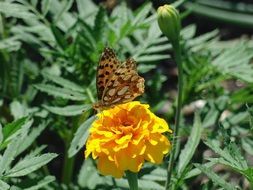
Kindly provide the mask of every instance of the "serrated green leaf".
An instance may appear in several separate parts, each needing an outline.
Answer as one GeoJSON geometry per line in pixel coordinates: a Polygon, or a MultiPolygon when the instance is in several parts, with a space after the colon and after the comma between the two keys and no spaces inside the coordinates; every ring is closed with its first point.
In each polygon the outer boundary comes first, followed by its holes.
{"type": "MultiPolygon", "coordinates": [[[[11,132],[9,133],[7,138],[4,137],[4,142],[1,144],[0,149],[2,149],[6,147],[10,141],[18,136],[23,133],[27,133],[26,129],[27,131],[31,126],[33,122],[33,120],[28,120],[28,118],[24,118],[27,119],[24,123],[19,123],[20,120],[22,121],[23,118],[22,118],[19,120],[17,120],[17,125],[19,126],[15,126],[15,121],[13,126],[12,124],[14,123],[12,123],[7,125],[7,126],[11,126],[8,132],[11,132]]],[[[4,128],[5,130],[5,127],[4,128]]]]}
{"type": "Polygon", "coordinates": [[[0,2],[0,13],[6,14],[4,15],[7,17],[14,17],[27,19],[30,18],[36,18],[36,17],[33,13],[29,12],[29,9],[27,7],[17,3],[4,2],[0,2]]]}
{"type": "Polygon", "coordinates": [[[10,185],[1,180],[0,181],[0,189],[3,190],[8,190],[10,187],[10,185]]]}
{"type": "Polygon", "coordinates": [[[19,102],[20,101],[14,100],[15,101],[11,102],[10,107],[11,114],[12,114],[15,120],[19,119],[23,117],[27,116],[26,109],[26,107],[19,102]]]}
{"type": "Polygon", "coordinates": [[[99,175],[96,168],[95,168],[91,158],[89,158],[84,161],[82,166],[80,170],[80,172],[78,176],[78,184],[83,188],[95,189],[96,186],[100,184],[103,184],[103,181],[99,175]]]}
{"type": "Polygon", "coordinates": [[[6,50],[10,52],[19,50],[21,46],[21,43],[17,37],[9,37],[11,38],[7,38],[0,41],[0,50],[3,49],[1,50],[6,50]]]}
{"type": "Polygon", "coordinates": [[[249,168],[243,171],[242,172],[243,175],[247,178],[251,185],[251,188],[253,188],[253,168],[249,168]]]}
{"type": "Polygon", "coordinates": [[[216,57],[212,63],[218,71],[224,74],[232,76],[250,83],[253,82],[253,66],[249,63],[253,56],[253,54],[252,49],[249,49],[244,43],[238,45],[238,44],[234,47],[227,49],[224,53],[220,54],[217,58],[216,57]]]}
{"type": "Polygon", "coordinates": [[[19,119],[15,121],[13,121],[13,122],[6,125],[5,126],[3,129],[3,133],[4,139],[7,139],[8,138],[18,130],[27,122],[28,118],[29,117],[24,117],[19,119]]]}
{"type": "MultiPolygon", "coordinates": [[[[138,187],[143,190],[164,190],[164,186],[160,185],[160,184],[153,181],[148,180],[144,180],[140,179],[138,181],[138,187]]],[[[124,188],[128,189],[129,187],[128,181],[125,179],[117,179],[115,180],[118,187],[124,188]]]]}
{"type": "Polygon", "coordinates": [[[191,24],[185,27],[181,30],[180,34],[185,40],[193,38],[196,32],[196,26],[195,24],[191,24]]]}
{"type": "Polygon", "coordinates": [[[98,41],[100,41],[103,36],[101,36],[101,33],[104,33],[105,28],[106,24],[106,17],[107,17],[105,8],[101,6],[100,6],[95,19],[95,22],[93,30],[94,31],[93,34],[94,38],[98,41]]]}
{"type": "Polygon", "coordinates": [[[242,122],[243,121],[247,121],[248,119],[248,112],[240,112],[238,113],[232,114],[225,118],[221,123],[222,126],[226,129],[230,127],[235,126],[242,122]]]}
{"type": "Polygon", "coordinates": [[[206,145],[214,151],[221,156],[224,161],[221,160],[222,164],[224,164],[231,167],[237,171],[242,171],[247,169],[248,168],[246,160],[243,158],[241,153],[236,145],[232,143],[228,146],[222,150],[219,146],[218,142],[214,140],[212,141],[209,139],[203,143],[207,144],[206,145]]]}
{"type": "Polygon", "coordinates": [[[138,62],[148,62],[162,60],[170,58],[170,55],[164,54],[166,55],[162,54],[152,54],[150,55],[142,55],[138,57],[137,57],[134,59],[138,62]]]}
{"type": "Polygon", "coordinates": [[[41,133],[46,127],[47,125],[47,123],[45,122],[39,125],[39,126],[35,128],[34,126],[31,131],[23,141],[17,152],[17,154],[19,154],[26,150],[28,147],[32,145],[32,144],[35,140],[41,133]]]}
{"type": "Polygon", "coordinates": [[[200,45],[202,47],[201,45],[205,45],[205,41],[206,42],[217,37],[219,31],[217,30],[213,30],[213,31],[203,34],[195,38],[191,39],[189,39],[187,43],[192,47],[193,47],[194,52],[195,51],[198,51],[199,50],[198,45],[200,45]]]}
{"type": "Polygon", "coordinates": [[[30,158],[25,158],[17,163],[16,165],[7,172],[5,176],[8,177],[15,177],[24,176],[38,169],[44,165],[45,165],[49,162],[56,157],[57,157],[57,154],[53,153],[47,153],[42,155],[30,158]]]}
{"type": "Polygon", "coordinates": [[[181,175],[184,171],[186,167],[189,163],[193,156],[196,149],[200,141],[202,131],[201,120],[200,122],[200,117],[197,112],[195,115],[194,122],[194,124],[189,138],[186,144],[182,150],[179,157],[178,168],[178,174],[181,175]]]}
{"type": "Polygon", "coordinates": [[[45,16],[48,12],[51,5],[51,1],[53,0],[44,0],[42,1],[41,2],[41,10],[43,15],[45,16]]]}
{"type": "Polygon", "coordinates": [[[220,185],[218,186],[222,187],[227,190],[236,190],[235,186],[227,182],[222,178],[214,172],[209,168],[203,165],[199,164],[194,164],[195,166],[196,167],[208,176],[214,183],[220,185]]]}
{"type": "Polygon", "coordinates": [[[155,181],[164,181],[162,182],[166,181],[167,177],[167,173],[166,169],[162,168],[158,168],[160,167],[156,168],[150,172],[144,175],[143,175],[141,179],[155,181]]]}
{"type": "Polygon", "coordinates": [[[80,101],[86,100],[87,97],[84,95],[80,93],[72,91],[73,90],[57,87],[52,85],[44,84],[36,84],[38,85],[34,85],[34,87],[43,92],[45,92],[50,95],[57,97],[61,97],[60,98],[73,100],[80,101]]]}
{"type": "Polygon", "coordinates": [[[63,50],[67,48],[68,44],[67,45],[67,41],[66,41],[64,36],[61,32],[57,27],[57,26],[53,24],[52,23],[50,27],[53,34],[57,43],[58,47],[59,47],[63,50]]]}
{"type": "Polygon", "coordinates": [[[55,114],[59,115],[68,116],[72,116],[79,115],[83,113],[92,108],[92,107],[93,106],[85,104],[87,105],[72,105],[64,107],[56,107],[44,105],[42,106],[44,107],[49,111],[55,114]]]}
{"type": "Polygon", "coordinates": [[[24,190],[14,185],[12,185],[10,189],[11,190],[24,190]]]}
{"type": "Polygon", "coordinates": [[[3,140],[3,137],[2,126],[0,122],[0,144],[1,144],[3,140]]]}
{"type": "Polygon", "coordinates": [[[153,64],[139,64],[138,67],[138,69],[137,69],[139,73],[145,73],[153,69],[157,68],[157,65],[153,64]]]}
{"type": "Polygon", "coordinates": [[[52,75],[44,71],[42,71],[42,75],[47,79],[61,86],[74,91],[79,92],[84,92],[84,89],[80,86],[75,83],[61,77],[54,75],[52,75]]]}
{"type": "Polygon", "coordinates": [[[150,3],[146,3],[135,12],[135,16],[131,24],[133,25],[131,26],[134,26],[142,22],[146,17],[151,10],[152,6],[152,4],[150,3]]]}
{"type": "Polygon", "coordinates": [[[37,185],[27,188],[23,189],[26,190],[38,190],[44,187],[48,184],[54,181],[55,181],[55,177],[53,176],[46,176],[45,178],[37,182],[37,185]]]}
{"type": "Polygon", "coordinates": [[[55,12],[56,15],[55,16],[54,23],[57,23],[61,21],[61,19],[64,19],[65,22],[65,19],[64,18],[66,15],[68,10],[71,8],[74,1],[72,0],[68,0],[70,1],[61,1],[63,2],[56,1],[52,1],[52,3],[56,3],[52,5],[54,6],[58,6],[58,8],[59,10],[55,12]]]}
{"type": "Polygon", "coordinates": [[[92,123],[98,118],[94,115],[80,125],[74,136],[73,141],[72,139],[70,147],[68,151],[68,156],[71,157],[75,155],[84,145],[85,144],[89,134],[89,128],[90,128],[92,123]]]}
{"type": "Polygon", "coordinates": [[[172,45],[170,44],[164,44],[162,45],[158,45],[147,48],[145,52],[146,54],[150,54],[148,53],[153,54],[159,52],[171,50],[172,49],[172,45]]]}
{"type": "Polygon", "coordinates": [[[252,150],[253,144],[253,140],[249,138],[243,138],[242,141],[242,148],[249,154],[253,156],[253,148],[252,150]]]}
{"type": "Polygon", "coordinates": [[[95,3],[94,4],[92,0],[84,0],[86,1],[80,0],[76,0],[78,10],[80,17],[80,18],[84,19],[87,23],[94,23],[95,17],[96,13],[97,15],[98,8],[95,3]]]}
{"type": "MultiPolygon", "coordinates": [[[[193,169],[188,172],[187,173],[184,177],[184,179],[188,179],[199,175],[200,173],[201,175],[201,170],[197,168],[195,168],[193,169]]],[[[210,168],[216,164],[216,162],[213,162],[211,161],[209,162],[201,165],[207,168],[210,168]]]]}
{"type": "Polygon", "coordinates": [[[33,7],[36,7],[38,3],[38,0],[31,0],[31,3],[33,7]]]}
{"type": "Polygon", "coordinates": [[[45,145],[43,145],[38,147],[32,151],[27,155],[25,157],[27,158],[28,157],[32,158],[30,157],[34,157],[41,153],[47,146],[45,145]]]}
{"type": "Polygon", "coordinates": [[[32,122],[31,121],[27,121],[27,123],[23,125],[21,129],[20,129],[16,132],[15,139],[13,137],[12,140],[8,145],[6,150],[5,150],[3,155],[0,161],[0,176],[2,176],[5,171],[6,174],[6,170],[10,167],[10,165],[14,159],[17,154],[18,149],[20,145],[21,145],[24,138],[27,134],[32,122]]]}

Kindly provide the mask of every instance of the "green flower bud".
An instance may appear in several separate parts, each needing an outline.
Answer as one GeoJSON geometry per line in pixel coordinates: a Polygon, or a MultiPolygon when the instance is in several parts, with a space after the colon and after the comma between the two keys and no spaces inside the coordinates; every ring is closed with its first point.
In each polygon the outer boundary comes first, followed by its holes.
{"type": "Polygon", "coordinates": [[[173,6],[169,5],[163,5],[165,6],[160,6],[157,11],[158,15],[158,24],[163,34],[168,37],[168,38],[172,43],[176,43],[179,39],[181,25],[180,22],[180,16],[178,11],[173,6]]]}

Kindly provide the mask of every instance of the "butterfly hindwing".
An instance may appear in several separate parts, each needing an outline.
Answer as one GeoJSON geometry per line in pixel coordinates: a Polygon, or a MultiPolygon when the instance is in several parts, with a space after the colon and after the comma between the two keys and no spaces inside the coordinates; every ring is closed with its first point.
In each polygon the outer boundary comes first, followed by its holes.
{"type": "Polygon", "coordinates": [[[131,101],[138,96],[144,93],[144,79],[138,75],[136,67],[136,62],[131,58],[122,63],[119,62],[113,50],[109,48],[105,48],[101,56],[97,72],[97,87],[98,97],[99,101],[93,105],[94,109],[101,110],[106,109],[112,107],[117,104],[125,103],[131,101]]]}
{"type": "Polygon", "coordinates": [[[138,96],[144,93],[144,79],[138,75],[136,68],[136,62],[132,59],[127,59],[125,63],[120,64],[110,79],[106,87],[102,97],[102,100],[105,105],[115,104],[119,104],[131,101],[132,100],[138,96]]]}

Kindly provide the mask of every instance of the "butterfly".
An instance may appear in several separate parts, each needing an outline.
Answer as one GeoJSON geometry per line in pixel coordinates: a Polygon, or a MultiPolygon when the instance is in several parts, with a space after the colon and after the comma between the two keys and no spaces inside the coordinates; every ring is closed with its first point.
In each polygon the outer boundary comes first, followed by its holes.
{"type": "Polygon", "coordinates": [[[103,52],[100,58],[99,64],[97,70],[97,76],[96,80],[97,88],[98,102],[93,104],[93,108],[98,111],[99,111],[111,108],[116,105],[129,102],[136,98],[144,93],[144,78],[140,77],[137,72],[136,63],[134,59],[130,58],[123,62],[121,62],[118,60],[116,55],[112,49],[108,47],[105,47],[103,52]]]}

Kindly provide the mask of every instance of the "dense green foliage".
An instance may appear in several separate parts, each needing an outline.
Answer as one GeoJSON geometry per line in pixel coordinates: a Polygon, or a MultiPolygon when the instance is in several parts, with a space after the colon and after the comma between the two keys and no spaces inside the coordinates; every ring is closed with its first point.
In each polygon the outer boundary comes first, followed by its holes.
{"type": "MultiPolygon", "coordinates": [[[[147,2],[134,11],[123,1],[110,10],[89,0],[41,0],[0,0],[0,123],[0,186],[2,190],[13,189],[128,189],[128,184],[125,178],[119,180],[99,175],[92,159],[84,160],[83,151],[90,125],[95,118],[91,103],[96,102],[96,86],[95,81],[97,64],[102,51],[105,46],[113,47],[122,61],[131,55],[138,63],[138,71],[145,79],[145,95],[140,98],[141,102],[148,103],[153,111],[157,112],[166,118],[172,129],[175,115],[175,97],[171,88],[177,82],[168,80],[171,74],[168,60],[173,51],[170,43],[161,33],[157,24],[156,12],[151,3],[147,2]]],[[[253,68],[250,62],[253,57],[253,42],[249,39],[240,38],[228,41],[220,41],[218,29],[201,35],[196,35],[197,25],[191,24],[182,28],[181,33],[184,78],[183,101],[184,106],[179,133],[181,151],[177,152],[176,166],[173,170],[171,189],[229,189],[253,189],[253,169],[249,162],[253,157],[253,110],[251,106],[253,102],[253,68]]],[[[169,154],[162,165],[156,166],[147,163],[139,173],[139,189],[164,189],[169,154]]],[[[194,13],[202,9],[197,6],[209,6],[208,1],[200,1],[196,3],[179,1],[176,5],[186,11],[181,13],[183,19],[195,5],[194,13]]]]}

